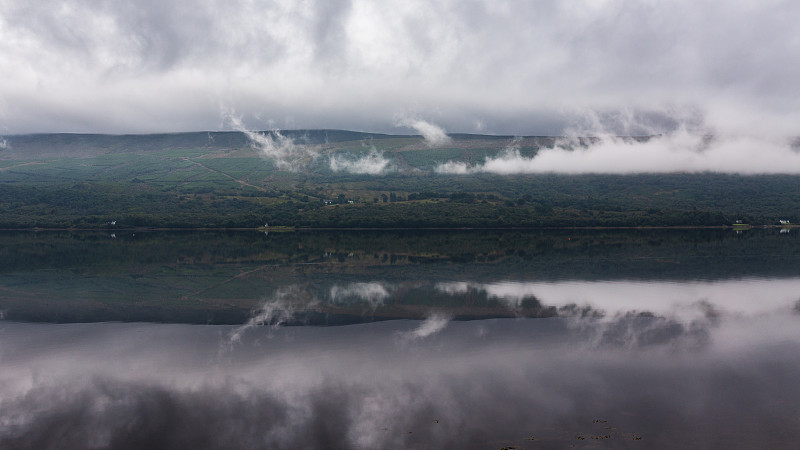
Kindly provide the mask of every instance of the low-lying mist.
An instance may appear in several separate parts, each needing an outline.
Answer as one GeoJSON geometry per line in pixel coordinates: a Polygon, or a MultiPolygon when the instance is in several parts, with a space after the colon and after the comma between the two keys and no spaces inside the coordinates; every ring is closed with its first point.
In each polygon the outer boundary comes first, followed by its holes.
{"type": "Polygon", "coordinates": [[[733,137],[700,135],[681,130],[672,133],[636,139],[628,137],[602,136],[580,141],[575,138],[561,138],[553,148],[542,148],[532,157],[522,156],[518,146],[514,141],[495,157],[488,157],[483,163],[472,164],[456,161],[448,161],[436,166],[435,171],[441,174],[459,174],[490,173],[504,175],[546,173],[581,174],[587,173],[600,174],[671,173],[679,172],[688,173],[710,172],[750,174],[800,174],[800,151],[794,148],[789,138],[778,140],[754,137],[733,137]]]}
{"type": "Polygon", "coordinates": [[[390,161],[383,156],[383,152],[378,151],[373,145],[366,155],[359,157],[339,155],[330,155],[329,168],[334,172],[347,172],[357,174],[379,175],[386,172],[390,167],[390,161]]]}
{"type": "MultiPolygon", "coordinates": [[[[634,116],[608,123],[586,112],[581,118],[590,125],[569,128],[565,136],[557,138],[554,146],[538,148],[533,156],[524,156],[521,151],[521,138],[512,139],[498,154],[477,162],[468,162],[458,159],[442,161],[433,169],[434,173],[446,175],[464,175],[484,173],[505,175],[549,173],[575,174],[702,173],[706,172],[752,174],[800,174],[800,152],[793,137],[729,131],[717,132],[697,118],[688,121],[682,116],[673,117],[668,126],[654,126],[634,116]],[[629,134],[614,134],[620,130],[629,134]]],[[[320,145],[301,144],[275,130],[269,133],[254,132],[245,128],[241,119],[229,114],[227,120],[233,129],[245,133],[253,144],[264,156],[273,160],[279,169],[294,171],[302,170],[322,154],[320,145]]],[[[396,171],[389,157],[373,145],[362,144],[369,149],[366,154],[339,153],[328,156],[328,166],[334,172],[380,175],[396,171]]],[[[440,126],[418,118],[397,119],[397,126],[410,128],[420,133],[426,146],[432,150],[452,147],[457,144],[440,126]]]]}
{"type": "Polygon", "coordinates": [[[263,156],[272,160],[279,169],[296,172],[304,168],[319,155],[319,146],[298,144],[290,137],[282,135],[279,130],[275,129],[267,133],[252,131],[246,128],[240,118],[231,113],[223,116],[224,120],[228,121],[233,129],[244,133],[251,142],[252,147],[260,151],[263,156]]]}

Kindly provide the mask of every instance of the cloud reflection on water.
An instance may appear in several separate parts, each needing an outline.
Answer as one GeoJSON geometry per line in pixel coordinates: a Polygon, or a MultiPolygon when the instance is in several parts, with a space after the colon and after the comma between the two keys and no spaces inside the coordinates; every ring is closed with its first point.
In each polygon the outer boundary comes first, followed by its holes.
{"type": "Polygon", "coordinates": [[[358,282],[345,285],[335,285],[330,288],[329,296],[331,303],[365,302],[373,309],[383,305],[384,301],[390,297],[390,288],[388,284],[377,282],[358,282]]]}
{"type": "Polygon", "coordinates": [[[293,285],[276,290],[242,327],[105,323],[68,325],[0,322],[0,447],[5,448],[409,448],[484,448],[538,445],[561,448],[602,438],[612,446],[748,448],[790,446],[800,434],[800,385],[800,315],[797,308],[800,279],[745,279],[721,281],[659,282],[612,281],[524,282],[457,282],[407,285],[377,281],[334,284],[331,289],[293,285]],[[310,311],[325,311],[325,303],[350,307],[352,302],[386,307],[401,293],[437,291],[456,301],[489,298],[514,311],[530,300],[555,309],[560,317],[545,319],[502,319],[454,321],[446,308],[429,307],[425,321],[398,320],[333,327],[278,327],[296,321],[310,311]]]}
{"type": "Polygon", "coordinates": [[[449,320],[477,319],[495,317],[569,317],[578,329],[585,328],[585,323],[591,323],[590,329],[620,330],[629,318],[641,316],[653,317],[666,322],[662,325],[702,330],[712,325],[722,316],[748,317],[774,313],[792,313],[800,302],[800,279],[785,279],[751,279],[673,282],[669,281],[574,281],[428,282],[418,280],[398,282],[377,281],[305,285],[295,284],[282,287],[264,299],[251,313],[249,319],[230,334],[230,344],[238,341],[245,332],[258,326],[351,324],[396,318],[427,319],[416,334],[426,335],[428,329],[436,331],[449,320]]]}
{"type": "Polygon", "coordinates": [[[243,334],[254,327],[265,326],[276,328],[285,323],[295,321],[297,313],[307,311],[319,303],[317,299],[295,284],[278,290],[275,294],[263,302],[258,309],[253,311],[250,318],[242,325],[235,328],[228,336],[228,343],[232,344],[240,341],[243,334]]]}
{"type": "MultiPolygon", "coordinates": [[[[419,329],[419,321],[394,321],[339,327],[292,327],[250,330],[229,352],[217,353],[218,343],[233,327],[216,326],[100,323],[63,325],[3,323],[0,383],[0,443],[3,448],[166,448],[170,447],[243,448],[487,448],[526,444],[531,436],[545,445],[562,447],[607,434],[613,446],[624,447],[640,436],[646,448],[704,447],[731,448],[787,446],[799,433],[800,321],[796,315],[771,314],[752,318],[726,318],[716,326],[704,348],[676,348],[669,343],[682,337],[680,330],[659,345],[633,347],[621,345],[587,346],[587,335],[574,332],[566,319],[503,319],[448,323],[447,327],[420,340],[397,341],[396,335],[419,329]]],[[[650,317],[631,317],[629,328],[651,330],[659,321],[650,317]]]]}
{"type": "Polygon", "coordinates": [[[434,312],[427,317],[413,330],[403,333],[402,335],[404,339],[423,339],[438,333],[444,330],[451,318],[447,315],[441,312],[434,312]]]}
{"type": "Polygon", "coordinates": [[[582,307],[590,309],[603,316],[616,317],[632,313],[649,313],[661,316],[669,316],[688,321],[714,314],[752,315],[789,310],[800,298],[800,278],[782,279],[753,279],[710,281],[631,281],[625,280],[603,281],[525,282],[508,281],[483,283],[471,282],[445,282],[436,284],[436,289],[450,295],[466,294],[471,291],[484,293],[488,298],[497,299],[511,308],[519,307],[525,299],[535,299],[545,306],[552,306],[567,311],[582,307]]]}

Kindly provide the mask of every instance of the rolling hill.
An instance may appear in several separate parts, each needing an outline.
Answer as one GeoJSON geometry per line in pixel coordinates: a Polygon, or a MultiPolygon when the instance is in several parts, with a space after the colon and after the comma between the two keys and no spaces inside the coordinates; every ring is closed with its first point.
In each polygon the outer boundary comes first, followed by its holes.
{"type": "Polygon", "coordinates": [[[558,227],[581,226],[723,226],[739,219],[751,224],[775,224],[779,219],[800,220],[800,177],[787,175],[686,174],[582,175],[539,174],[501,175],[487,173],[445,174],[436,170],[444,161],[471,167],[512,149],[527,158],[555,144],[557,138],[468,135],[452,135],[450,141],[431,146],[419,136],[388,135],[337,130],[298,130],[259,134],[257,145],[242,132],[209,132],[143,135],[43,134],[6,137],[0,153],[0,228],[93,228],[126,227],[189,228],[250,228],[268,224],[301,227],[558,227]]]}

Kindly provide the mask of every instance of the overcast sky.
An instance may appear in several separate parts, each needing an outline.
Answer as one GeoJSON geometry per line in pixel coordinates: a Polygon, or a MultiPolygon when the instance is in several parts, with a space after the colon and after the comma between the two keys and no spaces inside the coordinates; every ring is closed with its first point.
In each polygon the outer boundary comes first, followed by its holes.
{"type": "Polygon", "coordinates": [[[800,3],[791,1],[674,0],[669,2],[640,0],[436,1],[395,0],[183,1],[173,0],[95,1],[0,0],[0,135],[36,132],[95,132],[128,133],[231,129],[222,116],[231,110],[250,128],[331,128],[400,133],[414,132],[409,121],[423,120],[453,132],[508,134],[561,134],[566,129],[604,128],[616,133],[642,134],[682,124],[720,134],[750,129],[759,134],[782,137],[800,135],[800,3]]]}

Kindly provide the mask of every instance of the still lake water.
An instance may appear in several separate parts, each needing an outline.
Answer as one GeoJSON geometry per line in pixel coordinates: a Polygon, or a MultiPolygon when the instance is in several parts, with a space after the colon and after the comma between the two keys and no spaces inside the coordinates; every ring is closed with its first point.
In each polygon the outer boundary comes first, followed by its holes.
{"type": "Polygon", "coordinates": [[[749,230],[739,234],[725,230],[563,231],[424,231],[270,233],[0,233],[0,448],[663,448],[796,448],[800,435],[800,240],[797,230],[749,230]]]}

